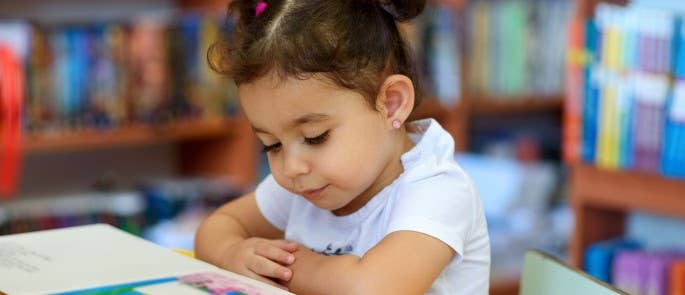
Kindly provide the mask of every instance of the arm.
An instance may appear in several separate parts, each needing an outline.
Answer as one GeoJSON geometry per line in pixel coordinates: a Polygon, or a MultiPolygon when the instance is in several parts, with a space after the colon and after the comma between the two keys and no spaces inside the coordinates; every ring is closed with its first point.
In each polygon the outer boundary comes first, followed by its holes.
{"type": "Polygon", "coordinates": [[[284,233],[269,223],[257,208],[254,191],[222,206],[204,220],[198,229],[195,239],[195,250],[197,258],[218,266],[259,280],[273,285],[265,276],[288,281],[289,277],[281,275],[287,270],[283,265],[289,264],[291,254],[287,253],[297,250],[297,244],[282,241],[284,233]]]}
{"type": "Polygon", "coordinates": [[[305,249],[298,249],[295,253],[296,261],[291,267],[294,273],[289,285],[290,289],[297,293],[312,294],[423,294],[430,286],[455,255],[455,251],[446,244],[435,238],[415,231],[397,231],[387,236],[378,244],[371,249],[361,258],[352,255],[334,256],[323,256],[305,249]]]}

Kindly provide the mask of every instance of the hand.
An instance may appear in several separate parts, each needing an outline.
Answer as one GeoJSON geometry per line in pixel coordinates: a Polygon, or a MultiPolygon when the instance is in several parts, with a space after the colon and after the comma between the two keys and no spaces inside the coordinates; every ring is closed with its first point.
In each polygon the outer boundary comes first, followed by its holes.
{"type": "Polygon", "coordinates": [[[298,249],[299,245],[293,242],[282,240],[272,240],[260,238],[248,238],[227,248],[223,255],[219,266],[226,269],[283,289],[288,289],[279,282],[288,282],[292,277],[292,270],[287,267],[295,261],[295,256],[291,253],[298,249]]]}

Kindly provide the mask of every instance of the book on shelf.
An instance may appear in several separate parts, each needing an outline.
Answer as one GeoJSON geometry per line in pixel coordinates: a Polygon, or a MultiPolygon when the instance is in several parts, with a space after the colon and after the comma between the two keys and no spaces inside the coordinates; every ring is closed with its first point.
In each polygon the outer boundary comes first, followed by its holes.
{"type": "Polygon", "coordinates": [[[18,169],[21,150],[19,144],[22,134],[22,119],[21,114],[23,107],[25,94],[24,87],[25,83],[23,66],[25,55],[24,49],[29,45],[27,35],[30,30],[23,22],[0,22],[0,199],[13,195],[17,188],[18,180],[18,169]]]}
{"type": "Polygon", "coordinates": [[[493,93],[497,97],[508,99],[532,94],[557,94],[562,92],[564,81],[566,35],[568,25],[571,19],[571,1],[541,1],[533,4],[529,1],[516,1],[473,1],[467,6],[464,25],[467,33],[465,46],[466,50],[465,57],[469,64],[468,71],[465,75],[470,93],[493,93]]]}
{"type": "Polygon", "coordinates": [[[49,24],[37,22],[20,22],[25,29],[18,31],[16,23],[0,23],[0,33],[12,30],[17,31],[16,37],[10,40],[0,37],[0,44],[14,44],[15,39],[27,40],[20,46],[11,46],[20,55],[26,57],[23,67],[26,73],[26,106],[22,111],[25,117],[24,128],[29,132],[50,132],[84,128],[97,129],[109,129],[133,123],[155,124],[178,120],[211,120],[235,114],[237,105],[235,85],[228,79],[211,70],[207,62],[206,54],[209,47],[221,38],[221,32],[227,28],[221,20],[207,14],[184,13],[166,18],[147,17],[130,20],[70,24],[66,23],[49,24]]]}
{"type": "Polygon", "coordinates": [[[685,260],[681,261],[676,261],[672,266],[670,277],[671,294],[685,294],[685,260]]]}
{"type": "Polygon", "coordinates": [[[617,252],[612,268],[613,284],[631,294],[655,294],[660,295],[677,294],[679,293],[671,293],[676,286],[683,283],[678,280],[674,283],[670,278],[675,270],[673,266],[682,261],[685,257],[682,252],[664,251],[625,250],[617,252]]]}
{"type": "Polygon", "coordinates": [[[201,261],[185,256],[104,224],[82,226],[12,235],[0,236],[0,277],[2,281],[0,293],[13,294],[291,294],[285,291],[258,281],[232,273],[201,261]]]}
{"type": "Polygon", "coordinates": [[[676,291],[685,286],[685,278],[679,265],[685,262],[685,249],[679,238],[682,231],[682,221],[649,214],[638,213],[631,214],[627,221],[625,236],[589,244],[584,253],[584,267],[587,273],[603,281],[610,283],[631,294],[651,294],[660,295],[681,294],[676,291]]]}
{"type": "Polygon", "coordinates": [[[571,14],[571,2],[562,0],[542,1],[532,4],[527,0],[504,1],[477,0],[466,5],[464,10],[457,11],[444,5],[432,5],[414,22],[410,33],[405,34],[416,56],[422,83],[429,97],[436,97],[445,106],[452,107],[459,103],[461,96],[484,96],[507,100],[527,98],[534,95],[542,99],[556,96],[562,92],[564,81],[565,51],[566,30],[571,14]],[[465,62],[468,66],[462,67],[465,62]]]}
{"type": "Polygon", "coordinates": [[[575,142],[573,136],[567,136],[564,145],[569,154],[564,157],[572,162],[578,159],[611,170],[634,170],[653,173],[662,173],[668,176],[685,177],[685,160],[681,160],[685,152],[681,131],[685,128],[685,120],[681,79],[685,79],[685,43],[683,35],[683,22],[685,15],[669,10],[649,8],[636,4],[631,4],[625,7],[600,2],[597,6],[594,16],[583,25],[578,21],[574,22],[575,32],[584,31],[584,39],[571,45],[572,52],[583,57],[573,60],[567,85],[576,89],[568,91],[567,103],[575,107],[567,109],[569,120],[564,124],[581,124],[580,128],[565,127],[571,131],[580,132],[580,143],[575,142]],[[584,44],[584,52],[578,50],[578,44],[584,44]],[[577,77],[582,70],[584,78],[577,77]]]}
{"type": "Polygon", "coordinates": [[[584,88],[585,82],[584,67],[587,56],[584,51],[585,46],[584,42],[585,28],[583,19],[573,19],[568,29],[569,32],[566,73],[566,83],[565,92],[566,98],[564,102],[563,127],[563,136],[562,140],[564,144],[562,147],[563,159],[568,162],[573,162],[578,161],[581,153],[581,130],[582,122],[581,109],[583,105],[584,88]]]}
{"type": "Polygon", "coordinates": [[[584,270],[589,274],[596,278],[608,283],[612,283],[612,267],[615,255],[619,250],[629,250],[640,249],[641,245],[636,241],[618,238],[613,240],[604,241],[589,245],[585,252],[584,270]]]}

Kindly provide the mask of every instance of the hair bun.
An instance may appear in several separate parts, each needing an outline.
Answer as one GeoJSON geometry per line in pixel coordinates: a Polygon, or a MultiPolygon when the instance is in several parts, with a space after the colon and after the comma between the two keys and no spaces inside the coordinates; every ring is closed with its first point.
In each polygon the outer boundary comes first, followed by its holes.
{"type": "Polygon", "coordinates": [[[426,0],[380,0],[379,2],[384,9],[395,18],[396,21],[401,22],[409,21],[417,16],[422,13],[426,5],[426,0]]]}

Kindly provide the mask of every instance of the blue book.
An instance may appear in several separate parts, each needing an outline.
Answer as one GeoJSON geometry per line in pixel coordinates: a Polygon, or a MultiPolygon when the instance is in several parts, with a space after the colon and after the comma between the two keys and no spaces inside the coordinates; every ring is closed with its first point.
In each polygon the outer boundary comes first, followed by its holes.
{"type": "Polygon", "coordinates": [[[611,283],[613,259],[618,250],[629,250],[640,249],[641,245],[636,241],[619,238],[619,239],[608,240],[593,244],[588,247],[585,252],[584,270],[589,274],[605,282],[611,283]]]}
{"type": "Polygon", "coordinates": [[[66,30],[58,30],[51,38],[51,46],[54,51],[54,66],[52,74],[54,78],[53,85],[55,90],[56,112],[60,115],[60,119],[66,118],[68,114],[68,99],[70,96],[70,92],[71,88],[68,82],[69,72],[70,72],[69,68],[70,66],[68,52],[68,40],[66,30]]]}
{"type": "Polygon", "coordinates": [[[186,75],[187,82],[193,81],[199,77],[198,59],[204,59],[204,55],[200,54],[199,41],[199,36],[201,21],[200,15],[188,14],[183,17],[180,24],[183,36],[184,60],[186,75]]]}
{"type": "Polygon", "coordinates": [[[661,163],[662,169],[662,173],[668,176],[675,177],[685,178],[685,80],[677,80],[674,84],[674,89],[667,105],[666,116],[664,127],[664,140],[661,163]]]}
{"type": "Polygon", "coordinates": [[[673,175],[681,178],[685,178],[685,123],[681,123],[676,126],[673,130],[673,145],[672,143],[673,150],[673,154],[675,154],[677,166],[673,169],[676,171],[673,175]]]}
{"type": "Polygon", "coordinates": [[[590,163],[594,163],[596,156],[596,149],[598,113],[598,103],[600,91],[597,69],[592,67],[593,64],[599,64],[599,57],[601,50],[601,36],[596,23],[590,19],[586,24],[586,47],[592,59],[590,66],[585,69],[585,92],[585,96],[583,106],[583,118],[582,145],[581,156],[584,161],[590,163]]]}
{"type": "Polygon", "coordinates": [[[78,63],[79,55],[78,51],[79,45],[76,28],[69,28],[65,31],[67,43],[67,51],[66,55],[68,64],[67,81],[69,91],[65,101],[66,113],[69,119],[73,118],[76,114],[79,88],[79,78],[78,74],[80,71],[80,64],[78,63]]]}
{"type": "Polygon", "coordinates": [[[78,117],[82,116],[88,93],[88,82],[91,77],[89,69],[88,59],[90,54],[86,30],[83,28],[78,27],[73,29],[73,49],[71,53],[73,65],[72,70],[72,81],[74,89],[74,95],[72,103],[72,110],[74,115],[78,117]]]}

